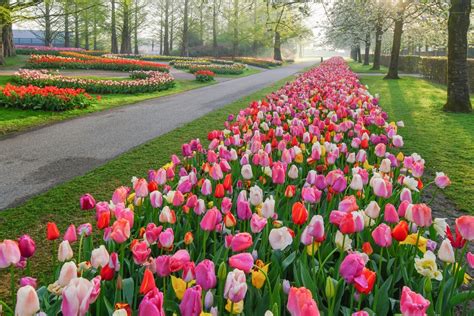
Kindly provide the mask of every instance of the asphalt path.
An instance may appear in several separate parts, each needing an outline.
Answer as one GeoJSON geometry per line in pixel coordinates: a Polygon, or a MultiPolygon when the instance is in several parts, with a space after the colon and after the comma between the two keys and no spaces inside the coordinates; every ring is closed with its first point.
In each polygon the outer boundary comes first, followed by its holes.
{"type": "Polygon", "coordinates": [[[301,63],[297,63],[248,76],[231,80],[170,96],[147,100],[134,104],[92,114],[46,126],[0,139],[0,209],[16,206],[30,198],[56,185],[83,174],[101,165],[119,155],[133,148],[168,132],[182,125],[236,100],[263,88],[281,79],[296,73],[315,63],[315,60],[301,63]]]}

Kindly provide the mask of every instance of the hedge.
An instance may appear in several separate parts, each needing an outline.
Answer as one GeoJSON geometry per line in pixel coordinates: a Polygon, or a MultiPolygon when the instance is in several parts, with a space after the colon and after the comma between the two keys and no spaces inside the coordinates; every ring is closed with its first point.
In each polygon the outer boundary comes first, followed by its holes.
{"type": "MultiPolygon", "coordinates": [[[[411,55],[404,55],[399,57],[399,70],[408,73],[416,73],[420,74],[425,78],[438,83],[447,84],[447,57],[430,57],[411,55]]],[[[474,92],[474,59],[467,59],[468,66],[469,82],[471,92],[474,92]]],[[[381,55],[381,65],[389,67],[390,63],[390,55],[381,55]]],[[[373,60],[373,54],[370,55],[370,60],[373,60]]]]}

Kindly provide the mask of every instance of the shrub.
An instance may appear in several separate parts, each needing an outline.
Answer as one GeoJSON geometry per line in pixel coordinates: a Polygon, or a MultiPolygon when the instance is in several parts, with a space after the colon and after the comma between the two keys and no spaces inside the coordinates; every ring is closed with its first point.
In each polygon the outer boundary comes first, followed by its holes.
{"type": "Polygon", "coordinates": [[[249,65],[255,66],[263,68],[268,68],[280,66],[281,66],[283,62],[272,59],[257,58],[251,57],[237,57],[233,59],[235,60],[235,61],[249,65]]]}
{"type": "Polygon", "coordinates": [[[27,70],[23,69],[16,73],[14,79],[18,84],[33,84],[39,86],[55,86],[63,88],[80,88],[90,93],[109,94],[124,94],[143,93],[159,91],[168,89],[174,87],[174,78],[170,74],[157,71],[134,71],[130,73],[130,79],[121,80],[99,79],[82,78],[68,77],[57,74],[52,74],[45,70],[27,70]]]}
{"type": "Polygon", "coordinates": [[[243,72],[246,68],[246,66],[242,64],[235,63],[231,65],[215,64],[210,64],[204,65],[196,64],[190,65],[188,69],[192,73],[194,73],[200,70],[209,70],[215,73],[216,74],[228,74],[235,75],[242,74],[243,72]]]}
{"type": "Polygon", "coordinates": [[[53,86],[49,86],[41,87],[30,85],[15,86],[15,85],[8,84],[4,87],[0,87],[0,105],[7,107],[12,107],[24,109],[56,111],[61,111],[79,108],[84,108],[92,104],[93,98],[82,89],[60,88],[53,86]]]}
{"type": "Polygon", "coordinates": [[[29,55],[33,54],[40,55],[58,55],[62,51],[74,51],[78,52],[80,51],[84,51],[84,49],[80,48],[75,48],[57,47],[41,46],[21,45],[16,45],[15,48],[17,54],[22,55],[29,55]]]}
{"type": "Polygon", "coordinates": [[[214,72],[207,70],[199,70],[194,73],[197,81],[204,82],[206,82],[214,80],[215,74],[214,72]]]}

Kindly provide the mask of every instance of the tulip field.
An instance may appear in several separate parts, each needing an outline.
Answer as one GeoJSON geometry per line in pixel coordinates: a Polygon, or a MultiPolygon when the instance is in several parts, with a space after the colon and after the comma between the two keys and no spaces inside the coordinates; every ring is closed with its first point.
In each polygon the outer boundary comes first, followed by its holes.
{"type": "MultiPolygon", "coordinates": [[[[64,232],[50,221],[43,235],[54,251],[46,260],[55,272],[41,282],[29,268],[29,262],[36,254],[36,243],[25,231],[0,242],[0,268],[10,272],[10,285],[12,300],[0,300],[5,315],[115,315],[176,315],[193,316],[216,315],[305,315],[468,315],[474,298],[470,273],[474,267],[474,216],[464,215],[454,219],[434,218],[429,201],[423,204],[420,194],[429,187],[440,191],[452,184],[450,178],[439,170],[429,182],[424,178],[425,160],[419,154],[403,152],[404,141],[399,132],[405,122],[393,122],[342,58],[333,57],[297,77],[263,99],[254,101],[223,122],[223,129],[208,131],[208,147],[196,138],[181,145],[181,152],[171,156],[169,162],[157,169],[150,169],[145,179],[130,174],[131,184],[117,187],[106,201],[95,201],[94,192],[85,192],[79,201],[81,212],[95,213],[95,222],[71,224],[64,232]]],[[[195,76],[213,77],[214,73],[197,71],[195,76]]],[[[63,57],[42,57],[62,61],[63,57]]]]}

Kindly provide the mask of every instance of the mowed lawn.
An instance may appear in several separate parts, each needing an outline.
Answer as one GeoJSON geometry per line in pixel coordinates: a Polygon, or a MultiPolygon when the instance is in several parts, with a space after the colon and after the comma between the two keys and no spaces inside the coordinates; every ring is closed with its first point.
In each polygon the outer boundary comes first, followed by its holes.
{"type": "MultiPolygon", "coordinates": [[[[111,108],[130,104],[149,99],[171,95],[198,88],[215,83],[217,81],[213,81],[204,83],[192,80],[176,80],[175,86],[171,89],[149,93],[131,94],[102,94],[100,100],[96,101],[94,105],[84,109],[75,109],[66,111],[58,112],[31,110],[26,110],[14,108],[5,108],[0,105],[0,136],[2,135],[52,123],[111,108]]],[[[0,76],[0,85],[4,85],[12,80],[12,76],[0,76]]]]}
{"type": "MultiPolygon", "coordinates": [[[[95,211],[81,211],[79,207],[79,199],[82,194],[87,193],[93,194],[97,201],[109,201],[115,188],[121,185],[130,185],[132,176],[146,177],[148,169],[158,169],[169,161],[172,154],[181,153],[181,144],[195,138],[199,138],[203,144],[207,146],[207,133],[214,129],[222,129],[229,114],[236,114],[241,109],[247,107],[251,101],[261,99],[295,77],[290,76],[248,96],[240,99],[191,122],[132,150],[98,168],[35,197],[18,207],[0,211],[0,240],[7,238],[16,238],[26,233],[30,234],[36,242],[38,253],[30,260],[32,275],[39,278],[41,285],[52,280],[52,271],[49,265],[53,251],[51,242],[46,241],[46,224],[50,221],[56,222],[62,234],[70,223],[77,225],[87,222],[94,223],[95,211]]],[[[0,270],[0,299],[6,299],[8,295],[9,278],[6,270],[0,270]]],[[[94,228],[97,238],[100,238],[98,230],[94,228]]]]}
{"type": "MultiPolygon", "coordinates": [[[[426,165],[433,175],[437,171],[443,171],[452,179],[452,185],[444,191],[448,198],[453,201],[460,210],[474,213],[473,199],[474,193],[474,114],[458,114],[442,112],[442,107],[446,99],[446,87],[422,79],[410,77],[403,77],[399,80],[383,80],[381,76],[362,76],[361,81],[368,86],[371,93],[380,95],[380,103],[382,107],[388,114],[390,119],[394,121],[404,120],[405,127],[400,129],[400,134],[404,137],[405,145],[404,152],[409,154],[413,152],[419,153],[426,161],[426,165]]],[[[474,96],[471,96],[471,101],[474,106],[474,96]]]]}

